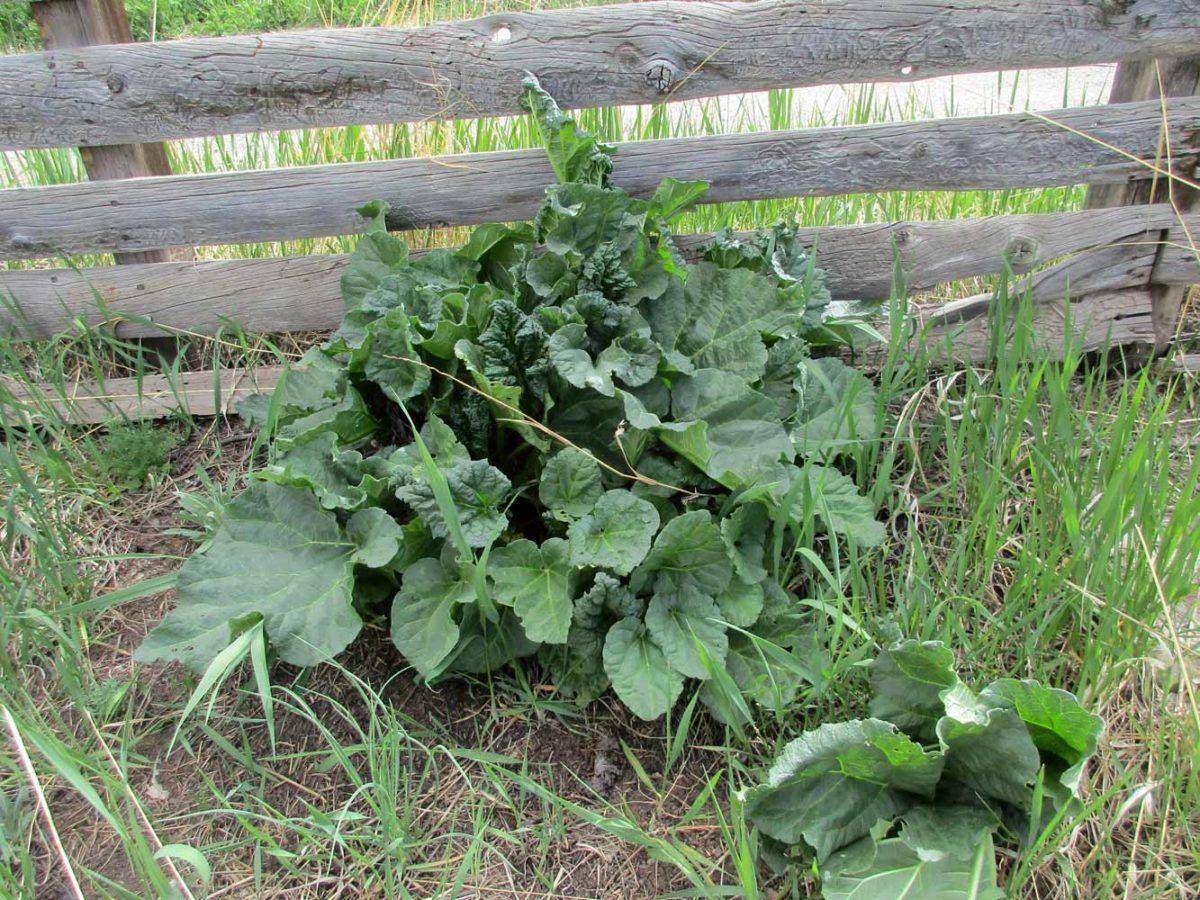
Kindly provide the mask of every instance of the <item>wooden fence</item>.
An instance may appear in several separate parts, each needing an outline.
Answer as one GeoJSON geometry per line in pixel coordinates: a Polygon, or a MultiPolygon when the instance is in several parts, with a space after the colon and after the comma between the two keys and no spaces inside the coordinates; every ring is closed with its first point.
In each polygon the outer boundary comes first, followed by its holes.
{"type": "MultiPolygon", "coordinates": [[[[1090,345],[1110,341],[1164,342],[1173,331],[1184,286],[1200,281],[1195,245],[1200,223],[1193,182],[1200,146],[1200,59],[1183,57],[1200,47],[1200,0],[758,0],[754,2],[659,2],[497,15],[421,28],[357,28],[131,44],[120,0],[35,0],[47,50],[0,58],[0,149],[81,146],[92,182],[0,191],[0,259],[50,259],[87,252],[113,252],[121,265],[78,270],[62,267],[0,271],[0,291],[14,298],[20,313],[0,313],[0,327],[32,339],[56,332],[72,321],[109,322],[123,313],[122,336],[211,331],[230,321],[258,331],[328,329],[339,321],[341,255],[197,262],[179,256],[180,248],[346,234],[363,227],[354,207],[374,198],[390,202],[394,230],[521,219],[534,212],[552,175],[541,151],[514,151],[187,176],[163,172],[160,140],[303,127],[517,114],[522,73],[531,69],[566,107],[658,102],[827,83],[910,80],[963,72],[1121,62],[1112,104],[1048,112],[634,142],[619,146],[613,179],[634,194],[645,194],[664,176],[710,180],[709,202],[876,191],[997,189],[1086,183],[1095,187],[1086,211],[967,220],[816,228],[806,231],[837,298],[887,297],[897,252],[912,290],[1003,270],[1031,273],[1038,326],[1049,344],[1061,337],[1067,317],[1090,345]]],[[[926,327],[935,337],[950,332],[967,359],[984,347],[989,298],[976,297],[930,311],[926,327]]],[[[191,377],[206,398],[187,405],[195,412],[217,412],[242,381],[230,375],[226,392],[212,390],[213,372],[191,377]]],[[[136,385],[123,410],[159,413],[177,385],[161,385],[152,400],[136,385]]]]}

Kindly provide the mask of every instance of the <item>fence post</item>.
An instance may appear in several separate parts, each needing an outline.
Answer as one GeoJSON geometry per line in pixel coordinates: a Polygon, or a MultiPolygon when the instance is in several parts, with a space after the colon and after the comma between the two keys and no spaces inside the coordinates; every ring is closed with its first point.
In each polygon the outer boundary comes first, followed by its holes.
{"type": "MultiPolygon", "coordinates": [[[[1200,55],[1170,59],[1127,61],[1119,64],[1109,99],[1109,103],[1188,96],[1200,94],[1200,55]]],[[[1151,179],[1126,184],[1096,185],[1089,189],[1086,207],[1097,208],[1152,203],[1174,203],[1180,213],[1200,208],[1200,192],[1176,183],[1172,185],[1165,179],[1151,179]]],[[[1188,287],[1158,284],[1155,277],[1164,252],[1169,248],[1159,246],[1158,257],[1151,272],[1150,283],[1156,351],[1162,352],[1175,336],[1188,287]]],[[[1193,162],[1190,166],[1176,168],[1177,173],[1194,178],[1197,168],[1193,162]]],[[[1169,232],[1163,231],[1159,239],[1166,241],[1169,232]]]]}
{"type": "MultiPolygon", "coordinates": [[[[34,0],[32,8],[46,51],[63,50],[98,44],[133,43],[133,37],[122,0],[34,0]]],[[[170,175],[171,171],[163,143],[150,143],[79,148],[89,179],[93,181],[148,176],[170,175]]],[[[179,258],[180,254],[167,250],[115,253],[117,264],[161,262],[179,258]]]]}

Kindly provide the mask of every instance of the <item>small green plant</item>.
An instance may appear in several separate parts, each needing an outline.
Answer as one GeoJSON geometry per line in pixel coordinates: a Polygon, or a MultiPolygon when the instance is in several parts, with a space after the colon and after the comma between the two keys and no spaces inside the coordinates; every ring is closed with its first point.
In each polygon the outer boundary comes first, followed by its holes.
{"type": "Polygon", "coordinates": [[[1081,810],[1079,784],[1084,765],[1094,752],[1104,721],[1084,710],[1072,694],[1028,680],[999,679],[977,693],[958,680],[951,650],[941,643],[905,640],[890,647],[871,663],[871,718],[822,725],[789,743],[778,756],[764,783],[745,792],[746,815],[768,837],[798,849],[818,864],[825,897],[890,900],[938,896],[996,900],[1004,896],[997,886],[993,835],[1002,829],[1019,842],[1034,843],[1050,829],[1081,810]]]}
{"type": "Polygon", "coordinates": [[[611,687],[634,713],[649,720],[670,710],[688,679],[723,681],[701,697],[724,720],[748,718],[746,703],[729,702],[730,685],[768,707],[782,708],[800,687],[792,652],[805,634],[799,604],[780,584],[780,556],[818,531],[868,547],[884,540],[874,505],[833,462],[875,432],[875,390],[867,378],[835,358],[811,359],[810,346],[832,340],[842,316],[792,227],[781,224],[744,238],[725,232],[703,247],[701,262],[685,262],[670,235],[670,222],[704,195],[707,185],[665,179],[650,199],[636,199],[609,184],[613,149],[578,128],[530,78],[525,92],[558,179],[530,224],[480,226],[460,250],[435,250],[417,259],[385,229],[387,209],[376,203],[363,210],[373,220],[343,277],[346,317],[331,341],[307,355],[270,397],[252,398],[242,410],[270,436],[269,463],[223,514],[212,538],[179,571],[179,605],[144,642],[140,659],[178,659],[204,671],[233,640],[261,621],[274,650],[288,662],[307,666],[333,657],[356,637],[365,618],[389,616],[393,642],[425,680],[456,672],[484,672],[535,654],[560,691],[584,703],[611,687]]]}
{"type": "Polygon", "coordinates": [[[131,490],[143,486],[154,473],[165,471],[168,465],[170,452],[179,444],[179,436],[169,429],[156,427],[151,423],[123,423],[110,426],[108,432],[98,442],[96,454],[96,464],[101,476],[118,489],[131,490]]]}

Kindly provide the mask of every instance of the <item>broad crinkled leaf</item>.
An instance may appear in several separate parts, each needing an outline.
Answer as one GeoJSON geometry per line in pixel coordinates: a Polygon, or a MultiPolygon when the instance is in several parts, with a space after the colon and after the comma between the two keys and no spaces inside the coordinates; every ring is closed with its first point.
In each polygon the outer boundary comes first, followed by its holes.
{"type": "Polygon", "coordinates": [[[408,245],[387,232],[386,225],[387,204],[377,201],[366,205],[357,211],[369,219],[368,230],[358,242],[340,279],[341,290],[347,309],[352,309],[360,305],[367,294],[376,287],[388,276],[408,263],[408,245]]]}
{"type": "Polygon", "coordinates": [[[609,679],[604,670],[603,651],[605,637],[612,624],[628,616],[640,619],[646,604],[634,595],[624,584],[606,573],[598,572],[591,588],[575,601],[571,627],[566,645],[544,645],[539,657],[554,676],[554,682],[559,690],[582,704],[598,698],[609,686],[609,679]]]}
{"type": "Polygon", "coordinates": [[[496,549],[490,555],[488,571],[494,583],[497,602],[513,607],[531,641],[549,643],[564,643],[567,639],[573,612],[574,570],[568,559],[568,543],[560,538],[550,538],[539,547],[531,541],[522,539],[496,549]]]}
{"type": "Polygon", "coordinates": [[[801,241],[799,231],[795,226],[781,222],[744,236],[736,235],[728,229],[719,232],[703,249],[704,258],[728,269],[743,268],[775,279],[783,295],[800,307],[805,327],[810,328],[819,324],[829,309],[831,297],[824,281],[824,273],[817,268],[801,241]]]}
{"type": "Polygon", "coordinates": [[[995,831],[999,824],[995,815],[984,807],[958,805],[926,804],[913,807],[902,814],[903,822],[898,837],[923,860],[936,862],[946,859],[968,859],[973,857],[981,839],[995,831]]]}
{"type": "Polygon", "coordinates": [[[783,465],[763,470],[752,487],[754,498],[765,500],[775,512],[787,504],[789,518],[796,519],[805,507],[819,517],[830,532],[850,537],[861,546],[877,546],[883,542],[885,535],[884,526],[875,519],[874,503],[859,493],[853,479],[830,467],[807,462],[803,467],[783,465]]]}
{"type": "Polygon", "coordinates": [[[551,335],[548,345],[550,363],[562,378],[575,387],[592,389],[606,396],[614,396],[616,389],[613,379],[617,378],[627,386],[637,386],[645,383],[656,374],[660,353],[647,331],[631,326],[612,336],[605,335],[603,339],[597,340],[589,334],[588,326],[577,321],[563,325],[551,335]]]}
{"type": "Polygon", "coordinates": [[[1048,761],[1050,771],[1072,795],[1079,797],[1078,785],[1084,764],[1095,752],[1099,737],[1104,727],[1103,719],[1086,711],[1072,693],[1063,690],[1044,686],[1035,681],[1006,678],[994,682],[981,692],[980,701],[990,706],[1014,710],[1026,725],[1034,744],[1048,761]]]}
{"type": "Polygon", "coordinates": [[[766,550],[770,520],[763,505],[755,503],[741,505],[721,520],[720,528],[738,579],[747,584],[758,585],[768,574],[766,567],[766,550]]]}
{"type": "Polygon", "coordinates": [[[230,623],[254,615],[261,615],[267,636],[284,661],[297,665],[315,665],[340,653],[359,632],[362,622],[352,606],[355,545],[345,537],[334,513],[324,510],[309,490],[261,482],[253,483],[225,509],[221,525],[208,547],[185,562],[178,573],[176,606],[146,638],[135,655],[142,662],[159,659],[180,661],[201,672],[233,638],[230,623]]]}
{"type": "Polygon", "coordinates": [[[420,395],[427,390],[431,382],[431,370],[420,362],[420,358],[413,345],[407,313],[398,309],[389,312],[370,326],[373,338],[363,372],[366,377],[380,387],[387,396],[397,403],[402,403],[420,395]]]}
{"type": "Polygon", "coordinates": [[[875,506],[870,500],[859,493],[853,479],[834,469],[809,463],[802,470],[807,477],[817,513],[831,532],[849,537],[861,546],[870,547],[883,543],[885,533],[883,525],[875,519],[875,506]]]}
{"type": "Polygon", "coordinates": [[[570,521],[581,517],[590,512],[603,491],[600,466],[592,456],[573,448],[565,448],[554,455],[545,464],[539,482],[538,493],[540,501],[553,516],[563,521],[570,521]]]}
{"type": "Polygon", "coordinates": [[[334,432],[342,444],[352,444],[374,434],[377,426],[362,397],[350,383],[348,375],[341,365],[317,351],[309,351],[298,365],[288,368],[272,394],[255,394],[244,399],[238,406],[239,412],[247,422],[261,428],[273,427],[275,449],[282,451],[304,442],[325,431],[334,432]]]}
{"type": "Polygon", "coordinates": [[[948,857],[934,861],[924,859],[899,837],[879,841],[869,836],[832,855],[821,867],[822,895],[826,900],[1003,900],[1005,894],[997,887],[994,845],[990,831],[979,838],[970,857],[948,857]]]}
{"type": "Polygon", "coordinates": [[[668,357],[684,361],[690,369],[715,368],[753,382],[764,374],[768,356],[764,336],[783,336],[798,323],[803,310],[782,299],[777,284],[746,269],[721,269],[709,262],[692,266],[683,289],[668,291],[657,299],[644,302],[641,308],[654,337],[668,357]]]}
{"type": "Polygon", "coordinates": [[[656,538],[642,565],[642,571],[654,578],[654,591],[661,594],[684,595],[700,594],[710,597],[719,596],[729,585],[733,571],[720,530],[707,510],[692,510],[668,522],[656,538]]]}
{"type": "Polygon", "coordinates": [[[501,299],[493,304],[491,321],[478,340],[483,365],[482,372],[490,382],[520,388],[523,393],[527,392],[531,398],[542,398],[546,391],[546,379],[549,367],[547,348],[548,338],[538,319],[528,315],[510,301],[501,299]]]}
{"type": "Polygon", "coordinates": [[[325,431],[277,456],[266,468],[255,474],[260,478],[283,485],[308,488],[316,495],[324,508],[351,510],[361,507],[372,496],[364,485],[365,474],[362,455],[358,451],[339,449],[337,435],[331,431],[325,431]]]}
{"type": "Polygon", "coordinates": [[[645,720],[653,720],[669,711],[682,691],[683,679],[668,663],[663,651],[654,640],[643,623],[636,618],[630,617],[621,620],[611,627],[606,636],[603,652],[604,669],[617,695],[634,714],[645,720]]]}
{"type": "Polygon", "coordinates": [[[571,561],[575,566],[605,568],[627,576],[646,556],[650,548],[652,539],[659,526],[659,514],[652,504],[624,489],[606,491],[595,504],[591,512],[571,524],[568,530],[571,561]]]}
{"type": "Polygon", "coordinates": [[[670,666],[682,675],[703,680],[708,678],[710,673],[696,647],[697,640],[702,644],[711,662],[716,665],[722,665],[728,652],[728,640],[725,627],[721,622],[721,614],[713,600],[702,595],[656,594],[647,607],[645,618],[646,626],[654,640],[663,651],[670,666]]]}
{"type": "Polygon", "coordinates": [[[586,182],[599,185],[606,183],[612,168],[612,158],[615,148],[599,141],[592,135],[578,128],[574,120],[564,115],[551,95],[543,90],[536,77],[528,73],[523,82],[523,106],[532,113],[552,167],[560,183],[575,182],[586,182]]]}
{"type": "MultiPolygon", "coordinates": [[[[484,547],[496,540],[504,529],[507,520],[502,506],[511,488],[510,480],[502,472],[483,460],[471,460],[453,465],[443,470],[464,535],[471,547],[484,547]]],[[[435,537],[448,538],[451,533],[426,475],[419,471],[415,478],[395,491],[397,498],[408,504],[426,523],[435,537]]]]}
{"type": "Polygon", "coordinates": [[[481,616],[476,606],[463,606],[463,619],[459,625],[459,640],[451,654],[447,671],[483,674],[497,670],[517,659],[531,655],[538,650],[538,644],[528,639],[517,617],[511,610],[502,609],[496,622],[489,621],[481,616]]]}
{"type": "Polygon", "coordinates": [[[791,422],[791,433],[797,452],[802,455],[829,458],[877,438],[875,387],[865,375],[834,357],[803,361],[794,383],[796,406],[791,422]]]}
{"type": "Polygon", "coordinates": [[[396,646],[423,678],[430,678],[459,644],[460,632],[454,609],[457,605],[474,603],[475,597],[474,585],[466,572],[448,571],[441,560],[428,558],[420,560],[405,571],[400,590],[393,602],[391,616],[391,637],[396,646]]]}
{"type": "Polygon", "coordinates": [[[721,618],[728,624],[747,629],[758,620],[764,606],[765,596],[763,582],[749,584],[739,578],[735,577],[726,589],[716,598],[721,618]]]}
{"type": "Polygon", "coordinates": [[[401,527],[385,510],[379,507],[372,507],[356,511],[349,519],[346,526],[346,536],[356,548],[352,558],[354,562],[369,568],[383,568],[391,562],[400,549],[400,543],[403,537],[401,527]]]}
{"type": "Polygon", "coordinates": [[[794,455],[791,441],[778,417],[777,404],[754,390],[738,375],[716,369],[700,369],[693,376],[681,378],[671,392],[673,423],[663,426],[658,433],[662,441],[712,478],[731,488],[752,481],[756,473],[794,455]]]}
{"type": "Polygon", "coordinates": [[[931,797],[942,770],[942,755],[927,752],[891,724],[874,719],[825,724],[788,743],[772,766],[766,783],[750,789],[745,798],[747,815],[763,832],[786,843],[806,842],[822,862],[835,850],[866,835],[878,819],[891,819],[913,803],[915,796],[931,797]]]}
{"type": "Polygon", "coordinates": [[[946,711],[941,696],[942,692],[958,684],[953,652],[940,642],[921,642],[906,639],[886,649],[872,662],[870,667],[872,695],[870,710],[872,716],[892,723],[904,730],[930,738],[933,734],[935,725],[946,711]]]}
{"type": "Polygon", "coordinates": [[[979,719],[964,721],[946,716],[939,721],[936,730],[946,757],[946,776],[953,778],[985,797],[1004,801],[1023,808],[1029,806],[1042,761],[1025,724],[1014,711],[1007,709],[987,709],[979,719]]]}

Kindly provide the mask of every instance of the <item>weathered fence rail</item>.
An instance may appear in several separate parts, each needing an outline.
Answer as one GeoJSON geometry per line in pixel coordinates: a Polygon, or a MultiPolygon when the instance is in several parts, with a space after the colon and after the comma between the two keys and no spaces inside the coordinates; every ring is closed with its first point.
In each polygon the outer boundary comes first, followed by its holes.
{"type": "MultiPolygon", "coordinates": [[[[897,254],[911,290],[1012,268],[1026,276],[1038,304],[1037,325],[1051,341],[1069,322],[1087,340],[1159,341],[1185,285],[1200,281],[1195,244],[1200,222],[1186,188],[1200,160],[1200,102],[1195,61],[1174,60],[1200,47],[1200,0],[756,0],[752,2],[656,2],[498,15],[419,28],[364,28],[66,48],[0,58],[0,149],[75,145],[104,156],[112,145],[285,128],[517,114],[520,78],[531,69],[567,107],[668,101],[821,83],[907,80],[961,72],[1121,61],[1123,68],[1110,105],[1046,112],[636,142],[620,145],[613,179],[632,193],[646,193],[665,175],[711,181],[710,202],[895,190],[963,190],[1087,184],[1097,188],[1094,205],[1115,208],[961,221],[847,226],[806,231],[837,298],[878,298],[890,293],[897,254]]],[[[0,328],[35,339],[81,319],[115,326],[123,336],[214,331],[227,322],[262,331],[325,329],[341,317],[337,283],[344,255],[201,262],[168,261],[75,270],[52,260],[89,252],[161,253],[169,248],[320,237],[361,231],[356,205],[385,198],[395,230],[523,219],[535,210],[552,175],[542,152],[513,151],[190,176],[172,175],[0,191],[0,259],[49,259],[54,268],[0,270],[0,291],[15,301],[15,312],[0,311],[0,328]]],[[[932,335],[952,334],[968,358],[984,346],[989,302],[983,296],[925,312],[932,335]]],[[[167,403],[161,386],[121,408],[143,413],[167,403]]],[[[120,0],[36,0],[42,3],[111,4],[120,0]]]]}
{"type": "Polygon", "coordinates": [[[0,148],[133,142],[246,131],[516,114],[523,71],[534,70],[561,102],[570,107],[659,102],[792,86],[878,80],[900,81],[969,71],[1073,65],[1189,53],[1200,43],[1199,0],[851,0],[759,0],[755,2],[655,2],[622,6],[502,14],[422,28],[361,28],[189,40],[12,56],[0,61],[0,148]]]}
{"type": "MultiPolygon", "coordinates": [[[[887,124],[641,141],[618,145],[612,180],[635,195],[649,195],[664,176],[710,181],[707,203],[801,195],[814,196],[889,190],[954,190],[1118,183],[1155,177],[1156,169],[1140,160],[1156,157],[1164,123],[1179,163],[1200,157],[1200,99],[1178,99],[1166,112],[1154,101],[1056,111],[1042,115],[1016,114],[887,124]]],[[[317,237],[355,232],[364,224],[354,209],[372,199],[385,199],[392,207],[390,227],[400,230],[518,220],[535,213],[554,174],[542,150],[524,150],[120,181],[0,191],[0,256],[34,258],[94,251],[144,250],[184,244],[207,245],[317,237]]]]}
{"type": "MultiPolygon", "coordinates": [[[[1157,205],[1093,211],[1020,215],[927,222],[903,222],[802,229],[803,239],[817,251],[834,299],[887,299],[893,287],[898,253],[910,291],[923,291],[949,281],[998,274],[1008,265],[1018,274],[1066,257],[1072,262],[1076,289],[1086,286],[1094,255],[1121,248],[1136,264],[1122,286],[1145,284],[1144,268],[1154,262],[1162,230],[1171,230],[1177,253],[1161,274],[1168,284],[1188,284],[1199,276],[1195,256],[1186,251],[1185,226],[1200,236],[1200,213],[1181,221],[1168,205],[1157,205]]],[[[344,312],[338,281],[348,258],[343,254],[318,255],[55,270],[12,270],[0,273],[0,289],[21,298],[21,331],[30,337],[45,337],[61,329],[67,310],[95,324],[115,325],[122,337],[152,336],[177,331],[211,332],[232,321],[251,331],[317,331],[336,328],[344,312]]],[[[678,239],[685,253],[708,237],[695,234],[678,239]]]]}

